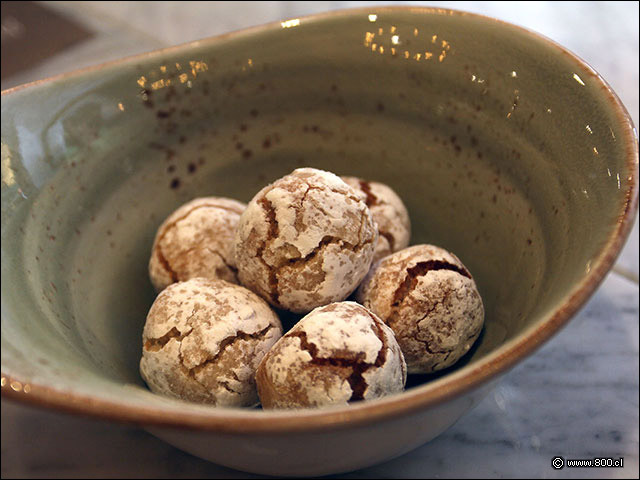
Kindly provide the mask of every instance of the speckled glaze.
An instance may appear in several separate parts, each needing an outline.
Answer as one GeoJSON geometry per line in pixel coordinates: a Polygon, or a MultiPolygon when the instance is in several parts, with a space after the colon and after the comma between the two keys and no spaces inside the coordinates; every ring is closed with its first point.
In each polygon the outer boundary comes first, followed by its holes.
{"type": "Polygon", "coordinates": [[[438,435],[478,401],[506,371],[562,327],[597,287],[622,247],[637,208],[638,150],[636,134],[623,106],[598,74],[566,50],[523,29],[476,15],[429,8],[377,8],[334,13],[269,25],[134,58],[2,92],[2,394],[25,402],[146,425],[159,436],[196,455],[242,470],[280,475],[318,475],[354,469],[395,457],[438,435]],[[154,295],[146,270],[154,233],[164,218],[181,204],[198,196],[224,196],[247,202],[261,187],[303,165],[385,183],[401,194],[412,220],[412,243],[431,243],[453,251],[473,273],[485,305],[485,327],[475,347],[450,371],[411,379],[404,393],[343,408],[282,413],[234,409],[218,410],[154,395],[145,388],[138,373],[140,331],[154,295]]]}

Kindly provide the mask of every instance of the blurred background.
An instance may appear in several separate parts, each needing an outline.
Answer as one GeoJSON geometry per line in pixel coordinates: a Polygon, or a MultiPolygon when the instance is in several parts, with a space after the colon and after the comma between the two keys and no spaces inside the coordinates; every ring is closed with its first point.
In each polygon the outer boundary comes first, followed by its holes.
{"type": "MultiPolygon", "coordinates": [[[[577,54],[599,72],[619,96],[638,126],[638,2],[360,2],[356,1],[274,2],[193,2],[189,1],[129,2],[54,1],[50,2],[2,2],[2,89],[127,56],[183,43],[259,24],[339,9],[372,5],[425,5],[464,10],[494,17],[529,28],[548,37],[577,54]]],[[[2,401],[2,477],[169,476],[192,477],[224,476],[242,478],[241,474],[205,462],[178,451],[137,428],[111,425],[13,405],[2,401]]],[[[455,427],[428,446],[392,462],[350,476],[356,478],[457,475],[548,476],[554,473],[548,466],[550,454],[544,454],[544,462],[532,461],[544,445],[544,435],[522,442],[518,432],[521,426],[516,420],[488,427],[486,421],[497,413],[527,411],[526,394],[519,391],[516,373],[511,373],[494,396],[484,402],[455,427]],[[479,428],[487,435],[494,434],[508,443],[471,452],[469,445],[482,446],[484,439],[468,439],[469,432],[479,428]],[[468,449],[467,460],[450,456],[451,448],[468,449]],[[520,454],[522,463],[501,461],[502,456],[520,454]],[[508,407],[509,399],[520,398],[522,404],[508,407]]],[[[638,220],[613,273],[631,282],[630,304],[617,313],[631,315],[637,338],[638,294],[638,220]]],[[[638,476],[637,379],[635,379],[635,426],[623,436],[624,448],[636,452],[627,475],[638,476]]],[[[616,472],[600,470],[596,475],[612,475],[616,472]]],[[[586,474],[584,469],[565,474],[586,474]]],[[[558,348],[559,339],[550,348],[558,348]]]]}

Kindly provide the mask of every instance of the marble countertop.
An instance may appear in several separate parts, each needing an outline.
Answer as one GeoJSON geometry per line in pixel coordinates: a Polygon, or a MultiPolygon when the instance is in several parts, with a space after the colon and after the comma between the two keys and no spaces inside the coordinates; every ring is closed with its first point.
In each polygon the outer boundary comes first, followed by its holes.
{"type": "MultiPolygon", "coordinates": [[[[505,376],[493,392],[445,433],[431,442],[395,460],[341,476],[345,478],[487,477],[614,478],[639,477],[639,467],[638,220],[616,265],[587,304],[561,332],[505,376]],[[572,459],[603,457],[624,458],[624,468],[572,469],[553,470],[551,460],[556,456],[572,459]]],[[[3,478],[38,477],[103,477],[248,478],[247,474],[220,467],[180,451],[140,429],[23,406],[3,399],[1,410],[2,452],[1,473],[3,478]]],[[[271,21],[340,8],[369,5],[374,2],[317,1],[304,2],[159,2],[151,8],[144,2],[46,2],[96,32],[92,39],[54,56],[38,66],[3,81],[3,88],[103,61],[271,21]]],[[[590,63],[612,85],[638,126],[638,2],[434,2],[429,5],[473,11],[515,23],[540,32],[568,48],[590,63]]]]}

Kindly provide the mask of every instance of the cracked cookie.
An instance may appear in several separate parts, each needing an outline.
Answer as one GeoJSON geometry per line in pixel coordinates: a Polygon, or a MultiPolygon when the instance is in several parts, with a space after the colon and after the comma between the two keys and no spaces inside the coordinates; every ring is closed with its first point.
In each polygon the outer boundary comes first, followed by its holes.
{"type": "Polygon", "coordinates": [[[233,252],[233,241],[238,220],[245,209],[247,205],[231,199],[216,197],[207,197],[193,200],[183,205],[170,215],[161,225],[156,235],[149,264],[150,281],[158,292],[174,282],[187,280],[195,277],[218,278],[234,283],[238,283],[233,252]]]}
{"type": "Polygon", "coordinates": [[[149,311],[143,331],[143,353],[140,363],[140,373],[152,392],[176,398],[219,406],[254,406],[258,401],[255,380],[255,372],[260,361],[282,334],[282,327],[278,318],[265,301],[243,287],[216,279],[195,278],[184,282],[174,283],[160,293],[149,311]]]}
{"type": "Polygon", "coordinates": [[[471,274],[456,256],[441,248],[423,244],[404,249],[382,259],[371,271],[356,293],[357,300],[381,318],[393,331],[405,357],[409,373],[427,373],[443,369],[452,365],[467,353],[480,334],[484,320],[483,303],[471,274]]]}
{"type": "Polygon", "coordinates": [[[275,344],[259,365],[256,378],[259,395],[263,408],[297,408],[345,405],[349,402],[374,399],[403,391],[406,379],[406,367],[402,353],[390,328],[364,307],[354,302],[338,302],[314,309],[299,322],[275,344]]]}
{"type": "Polygon", "coordinates": [[[361,196],[334,174],[311,168],[300,168],[262,189],[249,203],[238,224],[235,246],[236,263],[240,282],[269,301],[273,306],[299,313],[306,313],[318,306],[345,299],[355,290],[370,268],[377,236],[377,230],[369,210],[361,196]]]}
{"type": "Polygon", "coordinates": [[[384,257],[409,245],[411,230],[409,214],[403,202],[393,189],[386,185],[378,182],[368,181],[355,177],[347,176],[341,176],[340,178],[362,195],[371,212],[373,219],[378,227],[379,237],[376,245],[372,265],[384,257]]]}

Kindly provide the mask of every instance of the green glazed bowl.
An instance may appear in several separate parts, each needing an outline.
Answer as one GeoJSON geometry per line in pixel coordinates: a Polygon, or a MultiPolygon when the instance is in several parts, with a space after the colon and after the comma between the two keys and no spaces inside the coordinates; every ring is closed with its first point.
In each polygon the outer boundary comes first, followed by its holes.
{"type": "Polygon", "coordinates": [[[140,424],[178,447],[221,464],[246,471],[282,475],[317,475],[356,469],[398,456],[437,436],[477,403],[502,375],[556,333],[587,300],[612,265],[631,227],[638,200],[638,143],[632,123],[615,94],[589,66],[555,43],[518,27],[476,15],[430,8],[377,8],[337,12],[264,26],[116,62],[6,91],[2,97],[2,394],[9,398],[81,414],[140,424]],[[264,185],[302,165],[388,183],[405,199],[413,224],[412,243],[434,243],[455,252],[474,275],[486,307],[485,329],[476,347],[458,365],[438,375],[412,378],[406,393],[348,407],[288,412],[212,408],[153,395],[138,376],[142,325],[155,295],[146,272],[153,236],[161,221],[179,205],[197,196],[229,196],[246,202],[264,185]]]}

